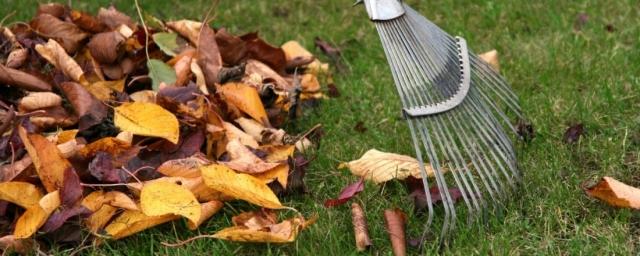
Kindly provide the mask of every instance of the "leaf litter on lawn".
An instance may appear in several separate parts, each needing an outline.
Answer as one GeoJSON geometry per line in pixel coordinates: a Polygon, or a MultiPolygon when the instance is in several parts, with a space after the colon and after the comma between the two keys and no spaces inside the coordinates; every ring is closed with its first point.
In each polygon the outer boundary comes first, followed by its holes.
{"type": "Polygon", "coordinates": [[[233,35],[223,28],[215,29],[202,22],[189,20],[164,21],[148,16],[154,27],[146,27],[113,7],[101,8],[95,16],[62,4],[40,4],[37,15],[28,23],[16,23],[9,27],[0,27],[0,44],[8,46],[0,49],[0,157],[0,199],[9,208],[2,211],[2,218],[15,221],[0,232],[0,248],[27,254],[46,242],[45,236],[73,231],[56,241],[73,240],[70,234],[89,231],[93,239],[121,239],[160,224],[184,218],[189,229],[195,230],[227,205],[241,200],[256,206],[256,210],[233,217],[233,225],[207,237],[233,241],[289,243],[294,241],[299,233],[314,222],[281,202],[277,195],[305,192],[303,178],[309,161],[301,152],[318,145],[308,138],[319,126],[297,136],[279,128],[298,117],[309,101],[319,101],[325,98],[326,84],[333,83],[328,65],[321,62],[294,40],[277,47],[265,41],[256,33],[233,35]],[[280,221],[276,216],[285,209],[295,212],[295,217],[280,221]]]}

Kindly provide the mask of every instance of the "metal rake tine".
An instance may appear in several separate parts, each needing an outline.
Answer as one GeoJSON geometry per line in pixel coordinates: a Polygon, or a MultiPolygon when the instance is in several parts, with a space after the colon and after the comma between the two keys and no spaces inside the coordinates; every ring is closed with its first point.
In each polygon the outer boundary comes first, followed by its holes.
{"type": "MultiPolygon", "coordinates": [[[[471,212],[479,210],[478,202],[473,198],[476,189],[472,189],[471,186],[464,176],[458,173],[458,170],[467,170],[466,165],[460,156],[453,153],[452,148],[453,141],[450,136],[445,136],[443,132],[448,130],[443,128],[442,120],[434,116],[436,127],[431,129],[438,140],[443,142],[438,144],[440,145],[440,151],[444,153],[448,158],[453,160],[455,167],[452,172],[456,183],[461,191],[466,204],[470,211],[471,212]],[[469,204],[469,201],[474,205],[475,209],[469,204]],[[473,199],[469,200],[470,195],[473,199]],[[474,191],[474,192],[466,192],[468,191],[474,191]]],[[[414,85],[417,84],[425,85],[423,80],[419,81],[415,73],[408,71],[402,75],[405,78],[410,77],[414,85]],[[411,73],[411,76],[406,75],[411,73]]],[[[427,99],[423,99],[419,97],[421,99],[420,104],[426,104],[427,101],[433,101],[429,95],[417,90],[417,85],[412,87],[412,92],[417,95],[425,95],[427,99]]],[[[399,58],[399,60],[403,61],[405,66],[407,65],[408,59],[399,58]]],[[[400,41],[407,42],[412,40],[405,38],[400,41]]],[[[402,38],[403,34],[396,34],[397,38],[402,38]]],[[[412,46],[405,45],[406,48],[411,49],[412,46]]],[[[397,54],[395,55],[399,56],[401,55],[397,54]]]]}

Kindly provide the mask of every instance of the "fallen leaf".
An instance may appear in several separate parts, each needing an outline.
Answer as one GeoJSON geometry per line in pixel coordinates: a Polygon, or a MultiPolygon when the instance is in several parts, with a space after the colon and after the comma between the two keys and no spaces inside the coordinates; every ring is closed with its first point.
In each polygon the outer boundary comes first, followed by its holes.
{"type": "Polygon", "coordinates": [[[232,160],[228,162],[221,162],[225,165],[236,171],[246,173],[252,174],[256,174],[263,173],[267,171],[275,168],[282,164],[278,163],[270,163],[266,162],[258,157],[253,153],[244,145],[237,139],[232,139],[227,144],[226,149],[229,154],[232,160]]]}
{"type": "Polygon", "coordinates": [[[329,84],[328,85],[328,93],[329,97],[336,98],[341,96],[339,95],[341,95],[339,90],[336,86],[335,84],[331,83],[329,84]]]}
{"type": "Polygon", "coordinates": [[[288,179],[290,168],[288,164],[282,164],[280,165],[279,165],[274,168],[264,172],[256,174],[254,174],[254,177],[263,180],[265,184],[269,184],[275,180],[284,188],[286,188],[288,184],[288,179]]]}
{"type": "Polygon", "coordinates": [[[1,177],[0,181],[3,182],[12,181],[31,166],[32,166],[32,162],[31,157],[27,154],[21,159],[12,163],[8,163],[4,165],[0,166],[0,177],[1,177]]]}
{"type": "Polygon", "coordinates": [[[169,56],[176,56],[180,47],[177,42],[178,38],[177,34],[173,33],[156,33],[152,35],[153,40],[158,47],[166,54],[169,56]]]}
{"type": "Polygon", "coordinates": [[[314,41],[316,46],[317,47],[326,55],[334,60],[334,61],[339,59],[341,55],[341,50],[333,46],[329,43],[325,41],[318,37],[316,37],[314,41]]]}
{"type": "Polygon", "coordinates": [[[179,216],[170,214],[159,216],[146,216],[143,212],[139,211],[126,210],[109,224],[109,225],[105,227],[105,232],[114,239],[121,239],[152,227],[171,221],[178,219],[179,216]]]}
{"type": "Polygon", "coordinates": [[[175,83],[177,78],[176,75],[175,70],[165,63],[159,60],[151,59],[147,61],[147,66],[149,70],[149,76],[152,80],[152,87],[154,91],[158,91],[162,82],[167,85],[171,85],[175,83]]]}
{"type": "Polygon", "coordinates": [[[235,106],[239,109],[244,112],[257,121],[266,126],[270,126],[264,106],[256,89],[247,85],[236,83],[229,83],[219,87],[219,89],[221,94],[225,97],[227,101],[235,106]]]}
{"type": "Polygon", "coordinates": [[[60,211],[53,212],[48,218],[44,225],[40,229],[42,232],[49,233],[57,230],[62,227],[65,222],[69,219],[76,216],[80,216],[83,218],[90,215],[91,211],[85,207],[81,205],[77,205],[72,207],[61,207],[60,211]]]}
{"type": "Polygon", "coordinates": [[[256,60],[266,64],[275,71],[280,74],[284,74],[287,63],[285,53],[281,48],[270,45],[260,38],[259,38],[257,33],[250,33],[241,37],[247,44],[247,52],[248,58],[256,60]]]}
{"type": "Polygon", "coordinates": [[[201,167],[202,176],[206,185],[225,194],[234,198],[240,199],[266,208],[275,209],[284,208],[273,192],[259,179],[247,174],[238,173],[224,166],[215,164],[213,165],[205,166],[201,167]]]}
{"type": "Polygon", "coordinates": [[[287,68],[294,68],[300,66],[306,65],[314,61],[315,57],[307,50],[296,41],[289,41],[284,44],[281,47],[285,54],[287,62],[287,68]]]}
{"type": "Polygon", "coordinates": [[[364,133],[368,130],[367,129],[365,125],[364,122],[360,121],[355,125],[354,129],[355,131],[360,133],[364,133]]]}
{"type": "Polygon", "coordinates": [[[246,58],[247,54],[247,48],[246,43],[241,38],[234,36],[227,32],[227,30],[221,27],[216,33],[215,37],[220,51],[221,57],[224,63],[228,65],[233,66],[240,64],[240,62],[246,58]]]}
{"type": "Polygon", "coordinates": [[[155,103],[156,101],[156,97],[157,93],[156,91],[148,90],[142,90],[137,92],[136,92],[129,95],[132,101],[140,103],[155,103]]]}
{"type": "Polygon", "coordinates": [[[65,51],[63,47],[54,40],[50,39],[46,44],[39,44],[35,46],[35,50],[44,58],[50,63],[60,70],[69,78],[83,85],[87,85],[88,83],[84,75],[84,72],[74,59],[72,59],[65,51]]]}
{"type": "Polygon", "coordinates": [[[148,182],[142,187],[140,198],[142,212],[148,216],[160,216],[168,214],[171,214],[183,216],[188,219],[193,223],[197,223],[200,219],[202,213],[201,211],[201,207],[196,198],[190,191],[177,184],[163,181],[148,182]]]}
{"type": "Polygon", "coordinates": [[[73,23],[82,29],[89,32],[93,33],[97,33],[104,32],[107,28],[105,25],[89,14],[79,11],[75,10],[71,10],[70,17],[73,23]]]}
{"type": "Polygon", "coordinates": [[[296,217],[277,223],[271,219],[260,218],[260,212],[256,213],[249,213],[248,216],[242,216],[247,222],[238,222],[236,217],[234,217],[234,226],[219,231],[212,236],[215,238],[239,242],[275,243],[289,243],[294,241],[300,231],[310,224],[306,223],[303,217],[296,217]]]}
{"type": "Polygon", "coordinates": [[[494,50],[489,51],[478,55],[478,57],[490,65],[495,71],[499,72],[500,70],[500,66],[499,62],[498,51],[494,49],[494,50]]]}
{"type": "Polygon", "coordinates": [[[208,26],[203,26],[200,30],[198,38],[197,51],[197,63],[203,72],[206,84],[209,88],[214,88],[214,85],[220,82],[219,72],[222,67],[222,60],[218,46],[215,37],[215,32],[208,26]]]}
{"type": "Polygon", "coordinates": [[[114,109],[114,122],[117,127],[124,131],[130,132],[133,134],[154,137],[164,138],[177,145],[179,137],[179,124],[177,118],[170,112],[155,104],[149,103],[141,103],[135,102],[133,103],[125,103],[114,109]]]}
{"type": "Polygon", "coordinates": [[[366,217],[363,209],[359,204],[354,202],[351,206],[352,219],[352,223],[354,227],[354,231],[356,246],[357,250],[361,252],[366,250],[373,245],[373,244],[369,236],[368,227],[366,217]]]}
{"type": "Polygon", "coordinates": [[[31,237],[47,220],[53,211],[59,207],[61,203],[58,191],[56,190],[42,197],[37,204],[27,209],[21,217],[16,222],[14,232],[14,236],[19,239],[31,237]]]}
{"type": "Polygon", "coordinates": [[[37,10],[36,15],[44,14],[48,14],[58,18],[63,18],[68,12],[68,8],[66,5],[58,3],[48,3],[44,4],[39,4],[37,10]]]}
{"type": "Polygon", "coordinates": [[[102,122],[108,116],[108,107],[96,98],[81,85],[73,82],[65,82],[60,85],[60,87],[73,107],[76,114],[79,120],[79,130],[82,131],[102,122]]]}
{"type": "Polygon", "coordinates": [[[118,139],[113,137],[104,137],[85,146],[78,152],[80,156],[87,159],[95,157],[99,152],[104,152],[109,154],[112,156],[117,156],[125,152],[129,151],[132,147],[129,143],[118,139]]]}
{"type": "Polygon", "coordinates": [[[325,201],[324,205],[329,208],[338,206],[342,205],[358,194],[364,190],[364,178],[360,178],[358,182],[352,184],[344,188],[340,193],[337,199],[330,199],[325,201]]]}
{"type": "Polygon", "coordinates": [[[83,188],[82,188],[80,179],[75,170],[71,167],[64,170],[64,181],[59,191],[60,195],[61,205],[64,207],[70,208],[74,206],[82,197],[83,193],[83,188]]]}
{"type": "Polygon", "coordinates": [[[207,220],[211,218],[214,215],[221,210],[224,205],[224,202],[214,200],[204,203],[201,204],[201,211],[202,213],[199,220],[197,222],[193,222],[189,221],[186,226],[191,230],[195,230],[202,224],[207,220]]]}
{"type": "Polygon", "coordinates": [[[61,188],[64,182],[64,171],[71,167],[70,163],[62,157],[60,152],[54,143],[51,142],[41,135],[37,134],[27,134],[26,130],[22,127],[19,127],[19,134],[24,144],[26,149],[34,164],[39,177],[45,188],[49,192],[54,192],[61,188]]]}
{"type": "MultiPolygon", "coordinates": [[[[411,198],[414,200],[415,210],[417,211],[421,211],[428,208],[428,201],[423,187],[413,190],[409,196],[411,198]]],[[[430,195],[431,199],[431,203],[434,204],[438,203],[442,201],[442,194],[437,186],[432,186],[429,190],[430,195]]],[[[462,191],[458,188],[448,188],[449,195],[453,203],[456,203],[462,196],[462,191]]],[[[421,179],[419,183],[422,183],[421,179]]]]}
{"type": "Polygon", "coordinates": [[[166,176],[173,177],[196,178],[201,176],[200,167],[212,163],[203,156],[193,156],[187,158],[171,160],[165,162],[157,168],[157,172],[158,172],[166,176]]]}
{"type": "Polygon", "coordinates": [[[126,39],[119,33],[115,31],[109,31],[111,32],[106,32],[95,34],[91,39],[87,45],[92,57],[100,63],[107,64],[111,64],[115,62],[124,52],[123,46],[126,39]]]}
{"type": "Polygon", "coordinates": [[[581,122],[572,126],[567,129],[564,135],[564,142],[568,144],[572,144],[578,142],[580,138],[584,135],[584,126],[581,122]]]}
{"type": "Polygon", "coordinates": [[[525,142],[528,142],[535,138],[535,132],[534,125],[531,123],[524,120],[519,120],[516,127],[517,133],[525,142]]]}
{"type": "Polygon", "coordinates": [[[37,205],[39,201],[43,196],[40,190],[34,185],[29,183],[23,182],[4,182],[0,184],[0,200],[4,200],[17,205],[23,208],[27,209],[37,205]]]}
{"type": "Polygon", "coordinates": [[[136,25],[130,17],[118,11],[114,6],[110,6],[108,9],[100,8],[96,17],[100,22],[104,24],[112,30],[116,29],[123,25],[124,25],[131,29],[136,28],[136,25]]]}
{"type": "Polygon", "coordinates": [[[585,192],[590,196],[601,200],[613,206],[618,207],[625,208],[640,209],[640,189],[625,184],[611,177],[603,177],[600,182],[593,186],[585,189],[585,192]]]}
{"type": "Polygon", "coordinates": [[[384,215],[386,226],[387,231],[392,245],[394,255],[399,256],[406,255],[406,246],[405,231],[406,215],[400,209],[396,208],[397,209],[389,209],[384,211],[384,215]]]}
{"type": "Polygon", "coordinates": [[[185,20],[181,20],[177,21],[170,21],[166,23],[167,27],[168,27],[177,32],[182,36],[188,39],[191,43],[197,47],[199,42],[199,35],[202,27],[202,23],[197,21],[185,20]]]}
{"type": "MultiPolygon", "coordinates": [[[[341,164],[340,168],[345,167],[349,168],[354,175],[360,176],[379,184],[394,179],[403,180],[409,177],[421,178],[419,165],[418,161],[414,158],[407,156],[391,153],[382,152],[375,149],[371,149],[364,154],[360,159],[341,164]]],[[[434,172],[430,165],[425,165],[426,171],[428,176],[433,176],[434,172]]]]}
{"type": "Polygon", "coordinates": [[[45,81],[33,75],[24,72],[19,70],[10,68],[0,64],[0,83],[21,88],[30,91],[52,91],[52,85],[45,81]]]}
{"type": "Polygon", "coordinates": [[[6,62],[6,66],[10,68],[20,68],[25,62],[29,56],[29,50],[25,48],[19,48],[11,51],[8,56],[6,62]]]}
{"type": "MultiPolygon", "coordinates": [[[[225,195],[219,191],[212,188],[206,185],[204,181],[203,177],[192,178],[176,177],[163,177],[148,182],[160,181],[178,184],[192,192],[200,202],[206,202],[215,200],[218,201],[228,201],[234,199],[225,195]]],[[[143,184],[135,182],[126,185],[135,193],[139,193],[143,186],[143,184]]]]}
{"type": "Polygon", "coordinates": [[[62,102],[62,98],[58,95],[54,93],[50,92],[32,92],[26,96],[21,99],[19,103],[18,108],[21,112],[27,112],[37,110],[39,109],[52,107],[61,106],[62,102]]]}
{"type": "Polygon", "coordinates": [[[72,54],[76,52],[80,47],[80,43],[90,35],[83,31],[74,24],[69,22],[65,22],[47,13],[38,15],[35,19],[30,22],[31,27],[43,37],[59,42],[67,53],[72,54]]]}
{"type": "Polygon", "coordinates": [[[245,68],[245,73],[248,75],[258,75],[259,79],[256,81],[258,85],[262,86],[264,80],[272,80],[275,85],[275,89],[282,91],[287,91],[293,89],[291,84],[275,71],[265,64],[256,60],[249,59],[245,68]]]}

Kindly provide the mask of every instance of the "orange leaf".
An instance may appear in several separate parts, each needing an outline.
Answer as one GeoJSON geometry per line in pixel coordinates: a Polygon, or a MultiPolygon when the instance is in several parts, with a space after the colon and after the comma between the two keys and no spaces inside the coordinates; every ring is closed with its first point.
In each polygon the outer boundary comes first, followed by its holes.
{"type": "Polygon", "coordinates": [[[266,126],[270,126],[266,112],[256,88],[244,84],[236,83],[229,83],[219,87],[221,93],[226,98],[228,102],[232,104],[242,111],[261,123],[266,126]]]}
{"type": "Polygon", "coordinates": [[[199,226],[218,212],[224,205],[225,204],[219,201],[214,200],[204,203],[201,204],[201,208],[202,214],[197,222],[193,222],[190,220],[187,224],[187,225],[190,230],[194,230],[198,228],[199,226]]]}
{"type": "Polygon", "coordinates": [[[603,177],[599,183],[592,187],[585,189],[585,192],[590,196],[601,200],[613,206],[618,207],[637,209],[640,209],[640,189],[627,185],[610,177],[603,177]]]}
{"type": "Polygon", "coordinates": [[[31,237],[41,226],[45,224],[51,213],[59,207],[61,203],[59,194],[57,190],[50,193],[41,198],[37,204],[29,208],[25,212],[17,221],[15,225],[14,236],[19,239],[31,237]]]}
{"type": "Polygon", "coordinates": [[[86,158],[90,158],[96,155],[100,151],[108,153],[111,155],[116,156],[131,149],[131,145],[127,142],[118,139],[113,137],[107,137],[100,139],[91,143],[87,145],[78,152],[81,157],[86,158]]]}
{"type": "Polygon", "coordinates": [[[55,144],[51,142],[41,135],[37,134],[27,134],[26,130],[22,127],[19,127],[19,134],[24,144],[26,149],[34,164],[39,177],[45,188],[49,192],[56,191],[62,187],[64,176],[64,172],[67,168],[71,168],[70,163],[63,157],[55,144]]]}

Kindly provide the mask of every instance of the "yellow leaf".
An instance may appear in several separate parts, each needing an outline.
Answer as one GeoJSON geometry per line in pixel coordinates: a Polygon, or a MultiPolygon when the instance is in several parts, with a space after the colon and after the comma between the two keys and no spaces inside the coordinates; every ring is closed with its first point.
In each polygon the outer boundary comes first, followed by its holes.
{"type": "Polygon", "coordinates": [[[105,229],[106,233],[115,239],[120,239],[152,227],[174,220],[180,217],[176,215],[170,214],[159,216],[147,216],[142,212],[138,211],[126,210],[109,224],[105,229]]]}
{"type": "Polygon", "coordinates": [[[47,220],[53,211],[59,207],[61,203],[59,194],[57,190],[46,195],[39,200],[38,204],[34,205],[26,210],[25,212],[16,222],[14,233],[14,236],[19,239],[31,237],[47,220]]]}
{"type": "Polygon", "coordinates": [[[143,90],[131,94],[130,97],[134,102],[145,103],[154,103],[156,102],[156,98],[157,92],[150,90],[143,90]]]}
{"type": "MultiPolygon", "coordinates": [[[[382,183],[394,179],[403,180],[410,176],[420,179],[421,178],[419,165],[416,159],[408,156],[383,152],[373,149],[366,152],[360,159],[342,164],[341,167],[348,167],[354,175],[360,176],[377,183],[382,183]]],[[[429,164],[425,166],[428,177],[429,176],[433,176],[434,173],[429,164]]]]}
{"type": "Polygon", "coordinates": [[[221,94],[225,97],[227,101],[235,106],[239,109],[247,114],[264,125],[268,126],[269,121],[266,112],[256,88],[244,84],[236,83],[229,83],[219,87],[221,94]]]}
{"type": "Polygon", "coordinates": [[[51,142],[41,135],[37,134],[27,134],[25,129],[20,126],[19,129],[19,134],[24,144],[27,151],[33,162],[41,182],[42,182],[47,192],[52,192],[57,190],[62,187],[64,176],[64,172],[67,168],[71,168],[71,164],[63,157],[55,144],[51,142]]]}
{"type": "Polygon", "coordinates": [[[57,134],[57,144],[61,144],[74,140],[78,132],[78,129],[74,129],[70,130],[64,130],[57,134]]]}
{"type": "Polygon", "coordinates": [[[101,139],[100,139],[89,144],[84,147],[77,153],[84,158],[92,158],[100,151],[108,153],[113,156],[116,156],[132,148],[131,147],[130,143],[123,141],[113,137],[106,137],[101,139]]]}
{"type": "Polygon", "coordinates": [[[198,228],[199,226],[218,212],[224,205],[225,204],[219,201],[214,200],[204,203],[201,204],[201,209],[202,213],[200,219],[196,222],[188,221],[187,225],[190,230],[194,230],[198,228]]]}
{"type": "Polygon", "coordinates": [[[321,88],[319,82],[317,78],[314,74],[304,74],[302,77],[301,81],[301,85],[303,92],[308,93],[314,93],[319,92],[321,88]]]}
{"type": "Polygon", "coordinates": [[[254,178],[255,177],[261,180],[266,184],[270,183],[274,180],[276,180],[281,184],[283,188],[287,188],[288,176],[290,168],[288,164],[284,164],[277,166],[277,167],[265,172],[257,174],[254,174],[254,178]]]}
{"type": "Polygon", "coordinates": [[[201,22],[188,20],[180,20],[178,21],[170,21],[166,23],[168,27],[177,32],[182,36],[186,38],[197,47],[199,39],[198,40],[202,24],[201,22]]]}
{"type": "Polygon", "coordinates": [[[613,206],[618,207],[637,209],[640,209],[640,189],[628,185],[609,177],[604,177],[599,183],[592,187],[585,190],[586,193],[590,196],[601,200],[613,206]]]}
{"type": "Polygon", "coordinates": [[[172,214],[184,216],[192,222],[197,223],[201,216],[201,207],[195,196],[187,189],[174,183],[163,181],[154,181],[144,185],[141,191],[140,200],[143,213],[149,216],[159,216],[168,214],[172,214]]]}
{"type": "Polygon", "coordinates": [[[23,182],[5,182],[0,184],[0,200],[2,200],[10,202],[26,209],[38,204],[39,201],[43,196],[39,189],[34,185],[29,183],[23,182]]]}
{"type": "MultiPolygon", "coordinates": [[[[178,184],[192,192],[200,202],[206,202],[214,200],[223,201],[228,201],[233,199],[221,193],[221,192],[211,188],[205,184],[202,177],[193,178],[175,177],[163,177],[154,180],[145,182],[145,184],[152,182],[159,181],[168,182],[178,184]]],[[[127,186],[131,189],[133,193],[139,194],[141,190],[144,185],[136,182],[127,184],[127,186]]]]}
{"type": "Polygon", "coordinates": [[[98,81],[92,84],[91,86],[102,87],[108,88],[115,91],[119,92],[123,92],[124,90],[125,84],[125,80],[123,79],[119,80],[111,81],[98,81]]]}
{"type": "Polygon", "coordinates": [[[297,58],[312,58],[314,57],[312,53],[311,53],[296,41],[289,41],[284,44],[281,47],[285,54],[287,61],[291,61],[297,58]]]}
{"type": "Polygon", "coordinates": [[[129,197],[125,193],[117,191],[110,191],[104,194],[104,203],[109,205],[113,207],[123,208],[123,209],[139,211],[140,210],[134,200],[129,197]]]}
{"type": "Polygon", "coordinates": [[[57,68],[63,72],[66,76],[83,85],[87,85],[88,83],[84,76],[84,72],[74,59],[73,59],[66,53],[65,49],[54,40],[50,39],[46,44],[39,44],[35,46],[36,51],[45,59],[57,68]]]}
{"type": "Polygon", "coordinates": [[[112,218],[117,212],[118,208],[108,205],[102,205],[98,210],[94,211],[90,216],[84,219],[84,223],[87,228],[93,233],[98,233],[101,229],[107,225],[112,218]]]}
{"type": "Polygon", "coordinates": [[[276,196],[269,187],[264,184],[261,180],[250,175],[238,173],[222,165],[215,165],[204,166],[200,168],[206,185],[229,196],[249,202],[266,208],[275,209],[284,208],[276,196]]]}
{"type": "Polygon", "coordinates": [[[254,174],[263,173],[267,171],[275,168],[282,164],[278,163],[268,163],[258,157],[250,150],[237,139],[233,139],[235,140],[230,140],[227,144],[226,149],[229,154],[231,161],[227,162],[221,162],[225,165],[236,171],[246,173],[254,174]]]}
{"type": "Polygon", "coordinates": [[[276,162],[287,161],[289,157],[293,157],[295,149],[295,145],[268,145],[260,148],[262,150],[266,152],[267,152],[267,157],[264,159],[268,162],[276,162]]]}
{"type": "Polygon", "coordinates": [[[134,134],[139,135],[164,138],[173,143],[177,144],[179,137],[179,124],[177,118],[171,113],[158,105],[151,103],[141,103],[135,102],[133,103],[125,103],[115,109],[114,120],[115,125],[122,130],[130,132],[134,134]]]}

